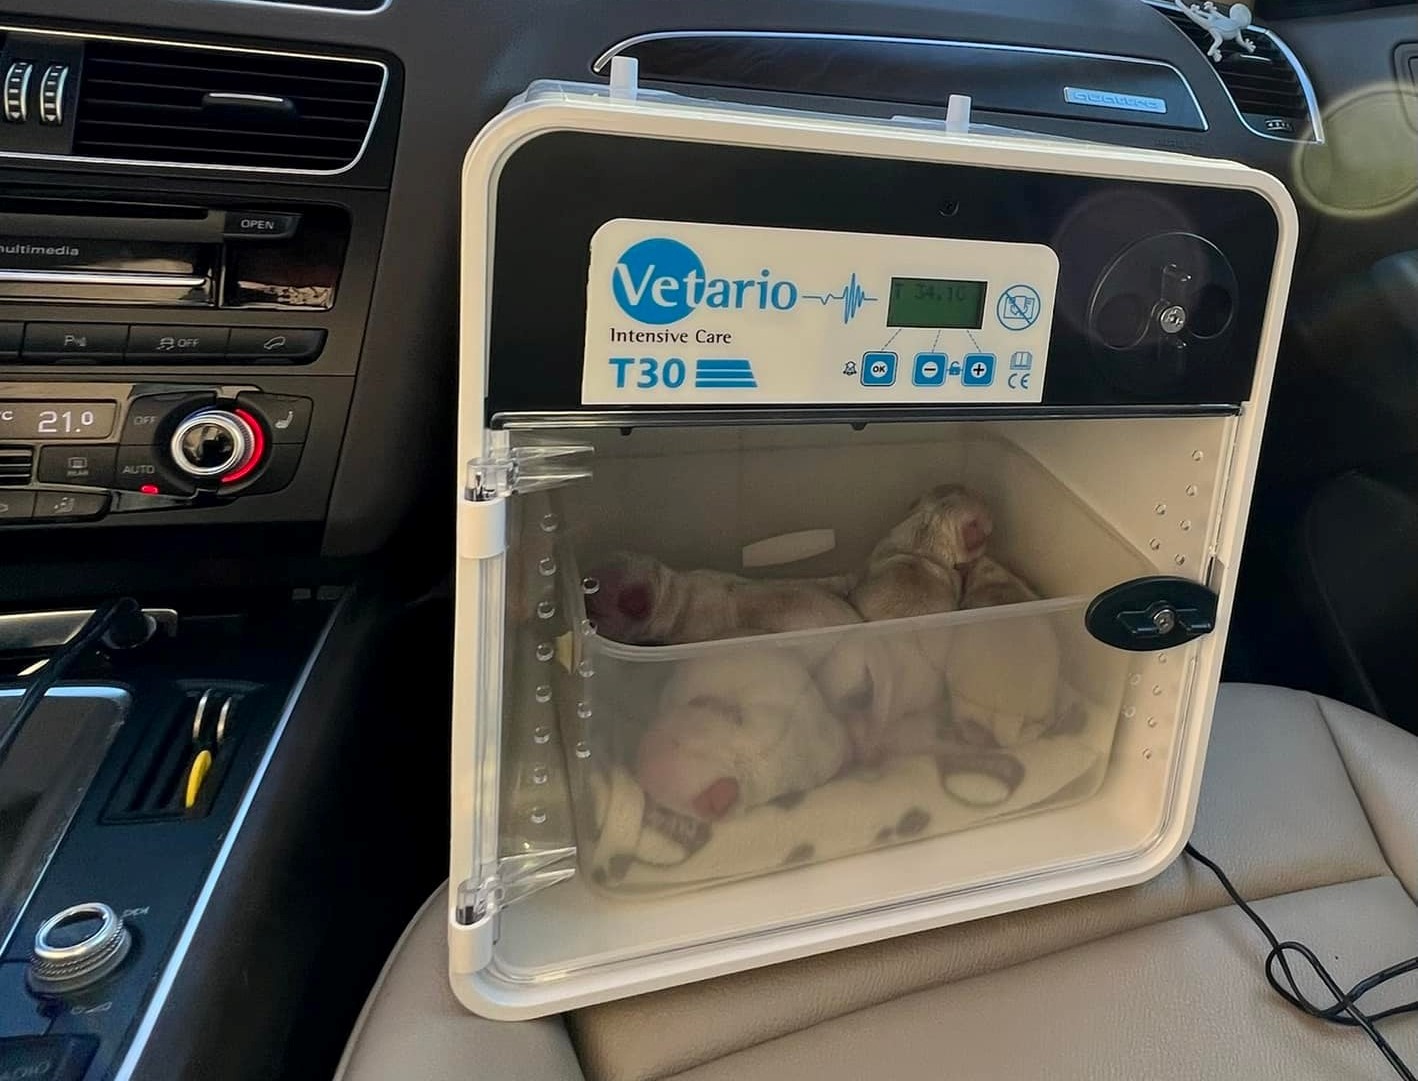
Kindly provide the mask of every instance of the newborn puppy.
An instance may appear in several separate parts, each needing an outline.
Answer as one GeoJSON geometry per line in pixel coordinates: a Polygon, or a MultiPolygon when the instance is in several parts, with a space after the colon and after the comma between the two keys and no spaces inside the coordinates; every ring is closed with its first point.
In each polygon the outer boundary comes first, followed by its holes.
{"type": "Polygon", "coordinates": [[[656,718],[640,741],[635,769],[636,780],[652,799],[669,808],[707,821],[756,807],[776,798],[816,787],[836,776],[850,758],[850,747],[844,725],[828,709],[806,665],[787,650],[744,651],[680,664],[662,692],[656,718]]]}
{"type": "Polygon", "coordinates": [[[757,580],[709,570],[676,571],[648,555],[620,553],[592,572],[600,588],[586,597],[587,616],[595,623],[598,633],[614,641],[642,645],[700,642],[744,635],[803,630],[860,622],[858,613],[843,597],[847,579],[795,580],[757,580]]]}
{"type": "MultiPolygon", "coordinates": [[[[948,632],[934,629],[914,632],[895,630],[858,635],[843,643],[822,663],[818,672],[828,704],[844,718],[858,760],[872,763],[889,753],[913,753],[949,717],[944,688],[944,641],[948,632]]],[[[868,622],[956,611],[961,605],[968,569],[981,558],[994,522],[981,496],[959,485],[942,485],[927,492],[873,550],[865,572],[848,598],[868,622]]]]}
{"type": "MultiPolygon", "coordinates": [[[[1057,634],[1047,617],[1015,618],[986,621],[955,629],[947,652],[946,675],[953,726],[962,738],[983,746],[1012,748],[1043,736],[1055,722],[1062,660],[1057,634]]],[[[966,571],[962,608],[977,608],[1013,604],[1038,599],[1036,594],[1023,580],[995,561],[984,556],[966,571]]]]}
{"type": "Polygon", "coordinates": [[[1020,578],[1002,565],[988,556],[981,556],[966,570],[960,607],[966,609],[980,608],[1020,603],[1039,599],[1037,593],[1020,578]]]}
{"type": "Polygon", "coordinates": [[[980,558],[993,527],[991,515],[981,496],[957,484],[936,487],[916,501],[907,518],[900,523],[873,549],[863,578],[850,593],[848,598],[865,619],[872,621],[954,611],[960,606],[964,568],[980,558]]]}

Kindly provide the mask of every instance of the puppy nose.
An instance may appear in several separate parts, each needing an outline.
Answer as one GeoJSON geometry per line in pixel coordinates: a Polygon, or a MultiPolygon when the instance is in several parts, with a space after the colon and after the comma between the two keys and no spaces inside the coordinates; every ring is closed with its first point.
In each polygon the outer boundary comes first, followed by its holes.
{"type": "Polygon", "coordinates": [[[706,788],[692,801],[692,807],[700,817],[711,820],[720,818],[730,810],[739,798],[739,785],[733,778],[721,777],[706,788]]]}

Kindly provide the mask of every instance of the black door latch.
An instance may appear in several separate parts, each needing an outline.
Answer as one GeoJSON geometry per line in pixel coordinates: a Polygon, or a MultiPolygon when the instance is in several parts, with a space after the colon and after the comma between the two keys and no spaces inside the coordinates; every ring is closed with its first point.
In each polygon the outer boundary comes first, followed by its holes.
{"type": "Polygon", "coordinates": [[[1186,643],[1215,629],[1218,599],[1214,592],[1198,583],[1180,577],[1154,576],[1125,582],[1100,593],[1090,604],[1085,615],[1085,626],[1093,637],[1109,646],[1130,651],[1159,651],[1186,643]]]}

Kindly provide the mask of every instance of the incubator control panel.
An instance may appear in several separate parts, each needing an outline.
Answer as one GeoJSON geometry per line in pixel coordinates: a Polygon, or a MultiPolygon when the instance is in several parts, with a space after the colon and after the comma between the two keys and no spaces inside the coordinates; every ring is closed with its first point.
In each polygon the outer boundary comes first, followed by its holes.
{"type": "Polygon", "coordinates": [[[620,218],[602,224],[591,239],[582,394],[583,405],[699,406],[770,404],[1026,404],[1041,403],[1059,270],[1058,256],[1046,245],[620,218]]]}

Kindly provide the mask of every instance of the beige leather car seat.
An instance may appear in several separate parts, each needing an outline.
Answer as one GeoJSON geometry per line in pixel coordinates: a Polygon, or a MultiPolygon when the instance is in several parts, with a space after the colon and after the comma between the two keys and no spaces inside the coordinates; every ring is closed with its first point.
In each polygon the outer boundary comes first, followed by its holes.
{"type": "MultiPolygon", "coordinates": [[[[1143,886],[919,934],[581,1011],[564,1019],[502,1024],[471,1016],[456,1002],[447,983],[442,891],[414,918],[373,991],[350,1040],[338,1076],[342,1081],[619,1081],[916,1081],[1067,1079],[1297,1081],[1391,1077],[1390,1068],[1363,1033],[1310,1020],[1279,999],[1263,979],[1264,942],[1208,872],[1185,857],[1143,886]]],[[[1258,686],[1223,686],[1214,724],[1194,844],[1222,865],[1280,936],[1307,942],[1344,986],[1418,951],[1418,739],[1366,713],[1304,693],[1258,686]]],[[[1418,1015],[1383,1021],[1384,1034],[1408,1063],[1418,1063],[1418,1015]]],[[[1418,977],[1378,990],[1365,1004],[1371,1011],[1418,996],[1418,977]]]]}

